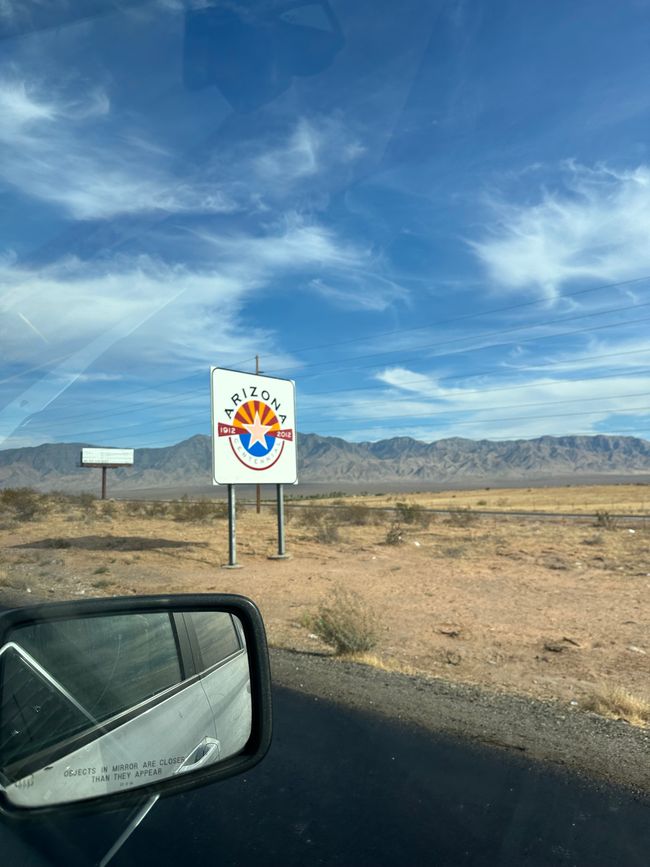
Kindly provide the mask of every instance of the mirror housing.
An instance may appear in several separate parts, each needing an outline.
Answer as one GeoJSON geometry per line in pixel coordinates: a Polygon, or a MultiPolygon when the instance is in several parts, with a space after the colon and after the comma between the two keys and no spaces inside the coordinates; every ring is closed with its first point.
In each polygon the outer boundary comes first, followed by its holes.
{"type": "Polygon", "coordinates": [[[0,811],[13,816],[32,816],[64,810],[116,809],[151,797],[181,792],[248,771],[264,757],[270,745],[272,732],[271,686],[267,643],[261,614],[251,599],[231,594],[187,594],[140,597],[120,597],[42,604],[0,613],[0,811]]]}

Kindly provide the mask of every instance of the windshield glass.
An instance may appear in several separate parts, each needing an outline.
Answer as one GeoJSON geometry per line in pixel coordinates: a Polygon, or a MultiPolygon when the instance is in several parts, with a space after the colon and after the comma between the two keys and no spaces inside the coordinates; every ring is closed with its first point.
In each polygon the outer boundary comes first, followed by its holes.
{"type": "MultiPolygon", "coordinates": [[[[332,0],[94,0],[83,4],[0,1],[0,605],[118,595],[228,591],[252,597],[265,615],[278,687],[343,704],[443,733],[521,753],[610,785],[648,792],[650,523],[650,203],[648,3],[638,0],[560,3],[332,0]],[[449,689],[461,704],[444,711],[449,689]]],[[[235,624],[214,636],[196,619],[179,651],[213,666],[245,646],[235,624]]],[[[177,682],[187,660],[168,661],[158,643],[161,670],[132,672],[120,689],[155,692],[177,682]]],[[[544,854],[591,863],[559,837],[544,854]]],[[[37,678],[23,693],[61,703],[37,678]]],[[[25,662],[7,655],[17,684],[25,662]]],[[[501,826],[477,837],[509,839],[501,826]]],[[[100,665],[116,665],[110,641],[100,665]]],[[[642,833],[629,817],[626,840],[642,833]]],[[[312,818],[296,819],[306,840],[312,818]]],[[[9,738],[14,717],[0,724],[9,738]]]]}

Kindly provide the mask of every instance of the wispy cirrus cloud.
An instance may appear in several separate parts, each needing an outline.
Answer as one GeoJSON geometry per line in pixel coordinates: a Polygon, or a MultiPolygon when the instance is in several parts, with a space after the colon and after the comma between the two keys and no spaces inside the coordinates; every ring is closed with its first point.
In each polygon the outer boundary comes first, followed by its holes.
{"type": "Polygon", "coordinates": [[[603,165],[591,168],[572,161],[563,166],[560,185],[556,190],[544,190],[535,202],[520,203],[491,199],[489,208],[494,226],[481,240],[471,242],[472,249],[496,285],[507,290],[530,288],[538,290],[551,300],[556,299],[564,286],[577,280],[622,281],[650,274],[650,165],[641,165],[631,170],[616,170],[603,165]]]}
{"type": "Polygon", "coordinates": [[[384,311],[398,302],[409,304],[410,296],[408,290],[395,281],[376,273],[357,270],[323,279],[318,277],[310,281],[309,287],[334,305],[343,309],[375,312],[384,311]]]}
{"type": "Polygon", "coordinates": [[[269,366],[274,367],[295,363],[291,356],[275,347],[275,335],[263,328],[243,327],[242,320],[246,306],[258,292],[297,268],[314,273],[340,269],[368,267],[367,252],[341,240],[331,229],[294,219],[265,233],[228,235],[204,234],[198,239],[218,254],[199,258],[191,264],[173,264],[148,255],[115,255],[108,260],[85,261],[71,255],[37,269],[20,264],[7,256],[0,264],[0,338],[5,364],[29,370],[36,359],[51,359],[48,374],[35,390],[19,393],[20,384],[12,380],[10,404],[5,413],[3,435],[8,437],[16,426],[48,405],[91,368],[110,377],[125,369],[154,372],[160,380],[206,369],[213,363],[230,363],[262,351],[269,366]]]}
{"type": "Polygon", "coordinates": [[[110,126],[111,105],[108,92],[96,86],[80,96],[58,91],[50,84],[29,80],[10,67],[0,71],[0,110],[2,117],[0,128],[0,180],[7,186],[15,188],[25,195],[57,206],[74,219],[107,219],[125,214],[153,212],[192,213],[220,213],[235,210],[235,204],[216,183],[173,177],[168,156],[144,137],[135,135],[128,137],[113,135],[110,126]]]}
{"type": "Polygon", "coordinates": [[[397,302],[407,303],[410,295],[406,289],[383,274],[383,263],[376,259],[369,248],[340,238],[336,232],[315,221],[307,222],[297,214],[289,214],[271,231],[254,235],[246,234],[221,234],[203,230],[195,231],[194,235],[215,251],[222,265],[232,274],[245,274],[247,280],[253,279],[253,274],[263,274],[272,269],[299,271],[306,269],[318,275],[307,279],[304,286],[329,301],[335,306],[346,309],[383,310],[397,302]]]}
{"type": "Polygon", "coordinates": [[[334,116],[312,118],[300,117],[288,134],[281,141],[267,145],[265,149],[253,158],[252,165],[257,176],[265,185],[278,186],[285,189],[304,179],[311,179],[320,172],[325,172],[358,160],[365,152],[365,148],[349,127],[334,116]]]}
{"type": "Polygon", "coordinates": [[[288,214],[280,221],[257,233],[235,232],[227,233],[204,230],[194,231],[194,235],[208,245],[233,268],[240,264],[243,269],[263,272],[267,269],[276,267],[296,269],[309,265],[321,265],[325,267],[356,267],[369,259],[368,251],[349,242],[342,241],[335,231],[315,221],[307,221],[297,214],[288,214]]]}
{"type": "Polygon", "coordinates": [[[338,395],[308,396],[302,399],[302,417],[305,430],[317,429],[310,419],[327,417],[327,424],[317,432],[356,440],[376,440],[394,436],[409,436],[429,442],[446,437],[505,439],[567,434],[571,432],[590,434],[630,427],[640,436],[647,435],[647,426],[650,419],[650,373],[637,377],[633,382],[625,376],[594,380],[590,382],[557,380],[538,376],[525,383],[501,382],[498,387],[442,387],[435,379],[406,369],[386,371],[386,389],[376,389],[370,393],[361,389],[341,399],[338,395]]]}

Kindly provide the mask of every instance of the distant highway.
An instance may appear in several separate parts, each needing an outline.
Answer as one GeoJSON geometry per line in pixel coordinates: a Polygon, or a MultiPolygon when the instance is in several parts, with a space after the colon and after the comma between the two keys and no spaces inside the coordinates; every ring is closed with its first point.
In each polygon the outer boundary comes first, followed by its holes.
{"type": "MultiPolygon", "coordinates": [[[[440,508],[422,508],[422,513],[441,514],[467,513],[472,516],[523,517],[521,518],[544,519],[566,518],[571,519],[583,519],[587,521],[593,521],[598,519],[598,513],[576,513],[532,511],[467,509],[462,508],[457,509],[451,508],[446,509],[440,508]]],[[[637,514],[607,513],[608,519],[617,520],[650,521],[650,514],[637,514]]],[[[330,505],[307,506],[303,503],[287,502],[284,507],[336,509],[347,507],[330,505]]],[[[395,507],[367,507],[373,511],[384,512],[393,512],[397,511],[395,507]]],[[[263,506],[275,507],[275,503],[262,503],[263,506]]],[[[244,504],[249,507],[255,504],[244,504]]]]}
{"type": "MultiPolygon", "coordinates": [[[[582,513],[515,510],[493,510],[458,507],[454,508],[422,508],[417,511],[433,515],[468,514],[473,517],[483,517],[518,518],[537,520],[548,520],[565,519],[577,521],[594,522],[599,520],[599,513],[582,513]]],[[[285,509],[302,509],[335,510],[348,508],[348,505],[323,504],[310,499],[298,501],[289,500],[285,502],[285,509]]],[[[650,512],[643,514],[612,513],[607,511],[607,520],[618,522],[650,522],[650,512]]],[[[150,503],[164,503],[173,504],[179,500],[140,498],[135,496],[123,497],[131,501],[150,503]]],[[[367,506],[370,512],[395,513],[398,509],[393,506],[367,506]]],[[[238,500],[238,506],[245,508],[254,508],[256,503],[238,500]]],[[[262,501],[261,507],[276,509],[275,501],[262,501]]],[[[209,497],[196,497],[189,500],[197,500],[213,499],[209,497]]],[[[214,497],[216,501],[221,501],[223,497],[214,497]]]]}

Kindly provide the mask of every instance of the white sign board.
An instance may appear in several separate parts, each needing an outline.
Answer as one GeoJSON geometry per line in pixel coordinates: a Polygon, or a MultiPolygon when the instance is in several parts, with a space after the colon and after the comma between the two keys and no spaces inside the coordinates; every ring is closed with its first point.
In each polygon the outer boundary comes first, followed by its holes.
{"type": "Polygon", "coordinates": [[[81,464],[84,466],[131,466],[134,462],[134,449],[92,448],[83,448],[81,452],[81,464]]]}
{"type": "Polygon", "coordinates": [[[288,380],[214,367],[211,372],[212,438],[213,483],[217,485],[242,484],[297,484],[297,455],[295,401],[295,384],[288,380]]]}

